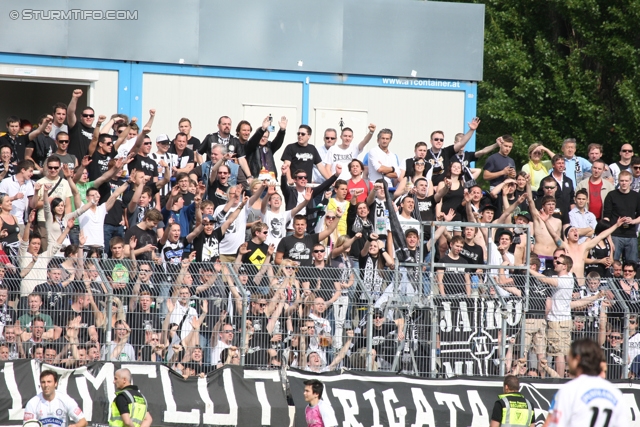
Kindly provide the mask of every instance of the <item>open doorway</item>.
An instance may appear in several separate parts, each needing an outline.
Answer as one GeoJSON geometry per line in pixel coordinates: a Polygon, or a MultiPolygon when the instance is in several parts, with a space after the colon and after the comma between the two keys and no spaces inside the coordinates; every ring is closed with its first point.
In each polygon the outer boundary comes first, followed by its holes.
{"type": "Polygon", "coordinates": [[[65,84],[53,82],[49,83],[44,82],[0,80],[0,91],[3,95],[3,101],[0,105],[0,132],[4,133],[6,129],[6,118],[12,115],[18,116],[22,120],[26,119],[32,123],[33,127],[37,127],[37,118],[43,114],[53,114],[53,105],[58,102],[69,103],[73,90],[78,88],[83,90],[83,94],[78,103],[77,116],[81,114],[82,110],[87,104],[89,85],[85,84],[65,84]]]}

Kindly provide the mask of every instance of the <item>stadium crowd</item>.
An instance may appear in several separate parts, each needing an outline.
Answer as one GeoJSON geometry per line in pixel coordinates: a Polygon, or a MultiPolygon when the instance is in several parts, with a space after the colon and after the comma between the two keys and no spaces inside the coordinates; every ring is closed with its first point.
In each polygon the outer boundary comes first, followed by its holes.
{"type": "Polygon", "coordinates": [[[6,120],[7,132],[0,139],[0,335],[0,360],[32,358],[72,369],[99,360],[149,361],[167,363],[185,376],[202,375],[225,364],[239,364],[242,355],[247,366],[300,368],[318,372],[339,368],[392,370],[397,350],[405,355],[412,350],[424,356],[420,371],[428,372],[429,315],[420,322],[390,305],[395,294],[469,298],[528,297],[523,348],[514,344],[521,338],[511,335],[507,352],[508,369],[517,375],[565,376],[565,355],[573,339],[592,336],[606,349],[609,378],[621,378],[625,363],[640,374],[638,320],[637,231],[640,218],[640,161],[629,144],[621,147],[619,160],[609,165],[602,161],[603,146],[589,144],[586,159],[576,155],[576,140],[566,139],[559,154],[538,143],[529,147],[529,162],[518,166],[509,155],[515,140],[504,134],[490,146],[473,152],[464,149],[481,122],[476,118],[446,146],[443,131],[432,131],[428,142],[416,142],[413,158],[401,159],[394,152],[393,132],[370,123],[361,141],[353,141],[353,129],[324,129],[322,146],[309,144],[313,129],[300,124],[294,138],[287,138],[288,119],[266,117],[257,129],[243,119],[233,129],[231,117],[220,117],[216,130],[201,140],[192,135],[190,119],[180,118],[175,136],[156,132],[154,153],[152,134],[155,110],[144,125],[122,114],[97,115],[91,107],[78,108],[82,90],[75,90],[68,104],[58,103],[33,126],[13,115],[6,120]],[[495,224],[494,228],[437,225],[432,233],[432,221],[495,224]],[[620,344],[627,325],[630,339],[626,361],[620,344]],[[532,277],[527,288],[522,273],[509,267],[528,266],[532,277]],[[430,277],[430,262],[446,263],[430,277]],[[475,181],[481,176],[491,187],[486,191],[475,181]],[[487,155],[483,170],[472,164],[487,155]],[[372,353],[368,353],[368,325],[372,335],[372,353]],[[455,265],[476,264],[476,269],[455,265]],[[276,155],[284,164],[276,168],[276,155]]]}

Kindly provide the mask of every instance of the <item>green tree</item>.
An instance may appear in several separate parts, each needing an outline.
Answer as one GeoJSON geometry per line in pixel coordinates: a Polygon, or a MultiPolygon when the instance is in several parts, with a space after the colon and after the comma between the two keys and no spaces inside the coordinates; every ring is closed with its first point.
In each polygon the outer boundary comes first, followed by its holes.
{"type": "Polygon", "coordinates": [[[478,115],[483,121],[477,138],[479,148],[493,143],[496,137],[503,134],[512,134],[516,141],[513,156],[520,165],[527,160],[527,147],[538,140],[557,152],[562,140],[568,136],[578,139],[578,154],[586,156],[587,144],[594,142],[604,145],[604,160],[613,161],[617,159],[620,146],[625,143],[635,145],[640,119],[640,37],[636,31],[640,14],[640,0],[491,0],[484,3],[486,8],[485,25],[484,77],[478,88],[478,115]]]}

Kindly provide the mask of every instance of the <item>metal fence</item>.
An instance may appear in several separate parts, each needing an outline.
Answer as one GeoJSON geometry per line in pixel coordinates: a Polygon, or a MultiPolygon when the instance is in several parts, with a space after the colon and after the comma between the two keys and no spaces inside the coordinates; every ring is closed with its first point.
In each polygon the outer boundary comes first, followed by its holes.
{"type": "Polygon", "coordinates": [[[546,283],[526,266],[424,263],[398,263],[392,268],[370,262],[345,258],[338,267],[302,268],[287,260],[280,265],[197,263],[185,258],[181,264],[165,265],[156,262],[90,258],[54,258],[20,278],[21,269],[4,268],[0,293],[2,323],[1,359],[34,358],[71,368],[96,360],[163,362],[187,375],[204,374],[226,363],[262,369],[305,368],[316,371],[339,369],[390,371],[429,377],[450,377],[456,375],[494,376],[512,373],[522,376],[565,376],[564,356],[571,340],[586,335],[598,341],[606,348],[609,378],[627,378],[633,358],[640,353],[640,342],[637,338],[638,284],[611,278],[576,278],[559,286],[546,283]]]}

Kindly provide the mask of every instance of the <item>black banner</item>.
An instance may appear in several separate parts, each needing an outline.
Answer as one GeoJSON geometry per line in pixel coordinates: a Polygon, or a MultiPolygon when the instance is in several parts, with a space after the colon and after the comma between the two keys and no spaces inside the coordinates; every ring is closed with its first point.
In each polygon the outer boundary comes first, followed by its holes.
{"type": "Polygon", "coordinates": [[[440,356],[442,363],[442,371],[448,375],[485,376],[494,376],[499,374],[499,334],[501,333],[502,313],[506,311],[507,335],[510,336],[519,330],[523,312],[523,300],[515,297],[503,299],[505,305],[497,298],[456,298],[438,297],[437,302],[439,314],[438,332],[440,340],[440,356]]]}
{"type": "MultiPolygon", "coordinates": [[[[57,390],[67,393],[76,400],[90,425],[97,426],[108,425],[109,406],[115,396],[114,373],[119,368],[128,368],[133,373],[133,380],[147,399],[154,426],[200,425],[251,426],[289,426],[289,410],[279,371],[267,371],[245,370],[239,367],[227,367],[215,371],[204,378],[195,377],[184,380],[180,375],[164,366],[151,364],[136,364],[99,362],[76,370],[55,369],[61,376],[57,390]]],[[[0,363],[0,425],[22,425],[24,405],[39,392],[39,378],[41,364],[27,360],[0,363]]],[[[51,368],[47,365],[42,365],[42,369],[51,368]]]]}
{"type": "MultiPolygon", "coordinates": [[[[295,426],[305,426],[304,410],[306,406],[303,396],[304,387],[303,383],[306,379],[317,378],[325,384],[323,399],[331,404],[341,427],[397,427],[412,426],[488,427],[494,403],[502,390],[502,381],[498,379],[474,379],[466,378],[444,379],[427,379],[384,373],[346,371],[341,373],[312,374],[297,370],[288,372],[291,393],[296,407],[295,426]]],[[[532,380],[522,378],[521,391],[534,407],[537,426],[541,426],[546,418],[550,403],[561,382],[549,380],[532,380]]],[[[631,426],[640,426],[640,410],[637,403],[640,398],[640,384],[618,383],[630,412],[631,426]]]]}

